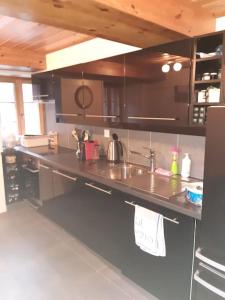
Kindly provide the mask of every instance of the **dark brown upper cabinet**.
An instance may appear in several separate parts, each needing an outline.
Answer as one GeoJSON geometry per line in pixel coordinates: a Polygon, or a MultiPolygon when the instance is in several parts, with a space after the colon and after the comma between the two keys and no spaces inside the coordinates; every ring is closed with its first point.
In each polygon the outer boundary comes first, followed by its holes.
{"type": "Polygon", "coordinates": [[[55,82],[58,82],[55,86],[55,99],[56,117],[56,121],[62,123],[84,124],[84,117],[83,108],[75,100],[76,91],[82,86],[83,82],[82,72],[80,65],[74,66],[72,71],[70,66],[70,68],[64,68],[55,70],[54,74],[55,82]]]}
{"type": "Polygon", "coordinates": [[[85,86],[89,87],[93,94],[93,104],[86,108],[85,109],[85,116],[88,124],[109,126],[114,127],[114,126],[118,127],[121,121],[122,115],[123,102],[124,90],[124,56],[122,55],[88,63],[83,65],[83,70],[84,82],[85,86]]]}
{"type": "Polygon", "coordinates": [[[79,77],[81,78],[60,77],[59,79],[59,83],[56,100],[56,119],[58,122],[69,123],[73,123],[82,124],[84,121],[84,111],[82,105],[83,105],[83,101],[79,103],[76,100],[76,91],[77,91],[81,88],[83,84],[83,80],[81,76],[79,77]]]}
{"type": "Polygon", "coordinates": [[[75,123],[91,125],[114,126],[119,127],[122,114],[124,90],[124,56],[117,56],[115,57],[96,61],[82,64],[58,70],[57,73],[60,78],[60,86],[58,90],[56,102],[56,114],[58,122],[75,123]]]}
{"type": "Polygon", "coordinates": [[[131,128],[147,129],[151,129],[151,126],[188,126],[188,112],[190,100],[190,75],[191,67],[192,39],[184,40],[142,50],[125,55],[125,123],[129,124],[131,128]],[[182,63],[182,69],[177,72],[173,70],[173,65],[177,62],[182,63]],[[167,73],[162,73],[162,66],[165,64],[169,64],[171,70],[167,73]]]}
{"type": "Polygon", "coordinates": [[[37,101],[42,101],[46,102],[47,101],[54,100],[55,96],[55,85],[54,76],[52,72],[42,72],[40,73],[32,74],[32,85],[33,95],[33,99],[37,101]]]}

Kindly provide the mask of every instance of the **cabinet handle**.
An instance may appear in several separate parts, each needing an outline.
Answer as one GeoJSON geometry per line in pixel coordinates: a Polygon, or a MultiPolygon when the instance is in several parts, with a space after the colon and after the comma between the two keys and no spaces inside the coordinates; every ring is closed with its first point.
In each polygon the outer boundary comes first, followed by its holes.
{"type": "MultiPolygon", "coordinates": [[[[167,217],[163,216],[163,219],[167,219],[166,220],[179,225],[179,220],[178,222],[177,218],[172,219],[167,217]]],[[[126,204],[130,205],[135,207],[137,205],[133,202],[125,201],[126,204]]]]}
{"type": "Polygon", "coordinates": [[[200,248],[199,247],[196,251],[195,256],[200,260],[215,268],[224,272],[225,272],[225,266],[221,264],[214,261],[213,260],[208,258],[202,254],[202,249],[200,248]]]}
{"type": "Polygon", "coordinates": [[[203,286],[215,294],[216,294],[221,297],[225,299],[225,292],[221,290],[204,280],[199,276],[200,272],[201,271],[197,270],[194,275],[194,280],[196,281],[203,286]]]}
{"type": "Polygon", "coordinates": [[[39,173],[39,170],[37,169],[32,169],[28,167],[23,167],[24,169],[33,174],[39,173]]]}
{"type": "Polygon", "coordinates": [[[53,173],[61,176],[69,179],[75,181],[77,181],[77,178],[76,177],[72,177],[63,173],[60,172],[56,170],[53,170],[53,173]]]}
{"type": "Polygon", "coordinates": [[[111,195],[112,195],[112,191],[108,190],[105,190],[101,188],[96,186],[92,183],[85,183],[85,185],[92,188],[105,193],[111,195]]]}
{"type": "Polygon", "coordinates": [[[82,116],[82,114],[76,114],[62,113],[57,113],[56,116],[74,116],[72,117],[82,116]]]}
{"type": "Polygon", "coordinates": [[[135,116],[132,116],[128,117],[128,119],[132,119],[137,120],[135,119],[140,120],[154,120],[158,121],[156,120],[167,121],[176,121],[180,119],[176,118],[171,118],[155,117],[143,117],[135,116]]]}
{"type": "Polygon", "coordinates": [[[113,115],[109,116],[111,115],[90,115],[89,114],[85,115],[86,117],[91,118],[93,117],[94,118],[117,118],[120,116],[113,115]]]}
{"type": "Polygon", "coordinates": [[[46,97],[50,96],[47,94],[43,94],[41,95],[34,95],[33,98],[46,97]]]}
{"type": "Polygon", "coordinates": [[[42,164],[39,164],[40,167],[48,170],[51,168],[47,166],[42,164]]]}

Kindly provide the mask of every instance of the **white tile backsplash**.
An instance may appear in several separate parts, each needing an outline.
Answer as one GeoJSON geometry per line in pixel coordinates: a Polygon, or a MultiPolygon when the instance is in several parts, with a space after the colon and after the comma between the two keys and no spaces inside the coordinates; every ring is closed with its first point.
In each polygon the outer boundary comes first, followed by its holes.
{"type": "Polygon", "coordinates": [[[156,166],[162,168],[169,170],[170,170],[172,159],[172,148],[177,146],[177,135],[175,134],[152,132],[151,135],[151,143],[152,149],[154,149],[156,153],[156,166]]]}
{"type": "Polygon", "coordinates": [[[135,154],[130,153],[129,151],[135,151],[148,156],[150,151],[144,148],[145,147],[150,148],[150,133],[146,131],[141,131],[129,130],[128,133],[129,138],[128,145],[128,161],[136,164],[140,164],[145,166],[149,166],[150,163],[148,159],[142,156],[135,154]]]}
{"type": "Polygon", "coordinates": [[[181,166],[181,161],[184,155],[184,153],[189,153],[192,162],[191,167],[191,176],[196,178],[203,179],[204,171],[204,166],[205,146],[205,137],[191,136],[184,135],[180,135],[179,142],[181,151],[180,158],[180,164],[181,166]]]}

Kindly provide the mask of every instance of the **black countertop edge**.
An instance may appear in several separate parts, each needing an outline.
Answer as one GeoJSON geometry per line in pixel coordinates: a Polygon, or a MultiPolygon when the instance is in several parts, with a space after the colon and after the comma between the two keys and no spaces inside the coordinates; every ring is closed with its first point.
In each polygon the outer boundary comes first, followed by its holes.
{"type": "MultiPolygon", "coordinates": [[[[201,221],[201,208],[193,205],[187,201],[183,201],[184,203],[179,202],[177,198],[184,198],[185,196],[181,194],[177,196],[172,197],[169,202],[158,195],[152,194],[148,192],[142,191],[125,184],[121,183],[118,181],[112,180],[102,177],[86,172],[77,169],[75,170],[63,164],[63,163],[52,160],[50,156],[56,156],[57,154],[42,155],[37,153],[30,148],[19,147],[15,147],[15,150],[32,156],[39,159],[48,164],[54,168],[71,173],[78,176],[88,179],[88,180],[100,183],[109,187],[131,195],[144,200],[148,202],[156,204],[162,207],[164,207],[185,215],[201,221]]],[[[61,147],[59,148],[64,149],[70,150],[72,154],[74,151],[70,149],[61,147]]]]}

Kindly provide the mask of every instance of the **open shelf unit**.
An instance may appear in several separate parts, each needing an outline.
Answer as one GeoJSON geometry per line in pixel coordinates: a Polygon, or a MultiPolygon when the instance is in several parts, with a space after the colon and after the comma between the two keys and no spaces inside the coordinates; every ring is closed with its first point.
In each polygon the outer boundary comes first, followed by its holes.
{"type": "Polygon", "coordinates": [[[225,72],[224,67],[224,55],[225,43],[224,32],[218,32],[216,33],[195,38],[194,45],[193,59],[192,78],[191,82],[192,88],[191,96],[190,115],[190,125],[195,126],[205,126],[207,119],[207,111],[209,106],[224,105],[225,103],[223,98],[224,84],[223,80],[225,72]]]}

